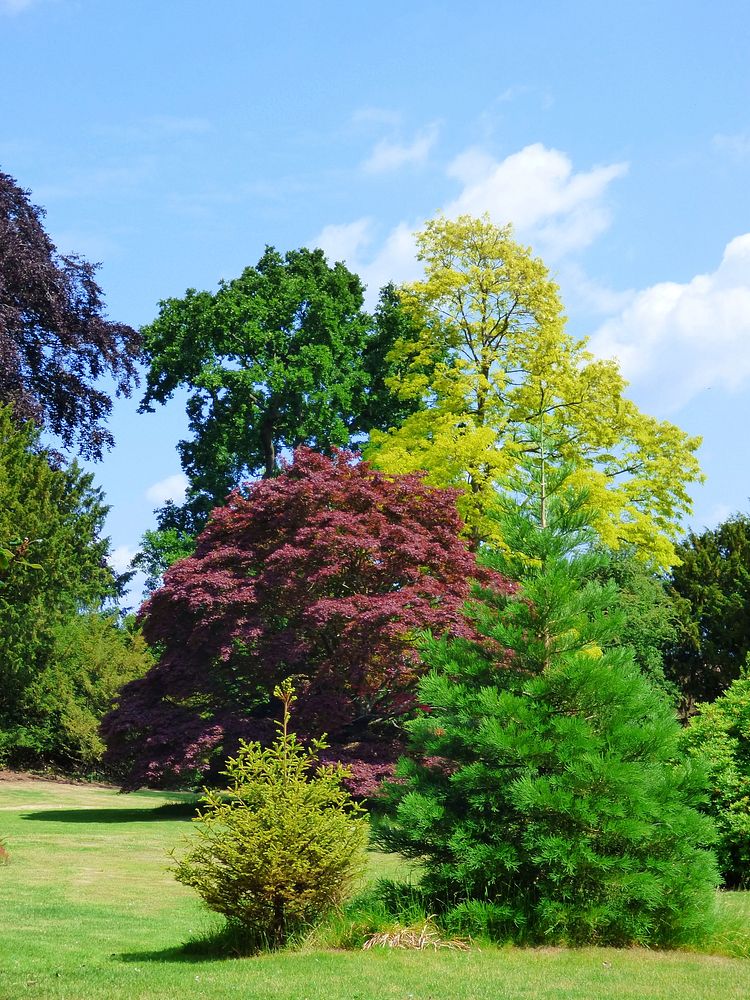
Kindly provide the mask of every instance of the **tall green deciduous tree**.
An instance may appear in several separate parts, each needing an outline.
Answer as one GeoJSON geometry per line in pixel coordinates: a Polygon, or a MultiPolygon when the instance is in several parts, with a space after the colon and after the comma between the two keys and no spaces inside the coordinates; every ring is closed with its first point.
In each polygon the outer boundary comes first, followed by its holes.
{"type": "Polygon", "coordinates": [[[706,798],[704,776],[680,750],[680,728],[669,704],[638,671],[627,649],[615,646],[619,626],[614,585],[595,582],[601,558],[593,547],[585,496],[562,489],[567,469],[549,475],[557,477],[543,517],[539,478],[514,482],[517,497],[531,484],[537,491],[531,502],[506,511],[501,527],[508,549],[492,558],[493,567],[522,581],[516,594],[483,597],[471,612],[485,641],[426,638],[421,653],[431,669],[418,688],[425,711],[408,725],[412,753],[400,766],[401,783],[391,786],[390,815],[380,824],[378,836],[383,847],[420,860],[427,903],[453,930],[488,933],[499,940],[673,946],[694,938],[713,909],[716,860],[706,847],[713,839],[712,825],[695,808],[706,798]]]}
{"type": "Polygon", "coordinates": [[[386,357],[396,341],[410,342],[410,323],[391,287],[384,289],[374,317],[363,310],[363,287],[359,278],[340,263],[329,265],[322,251],[303,248],[282,255],[269,246],[255,267],[248,267],[238,279],[221,284],[217,293],[188,291],[184,298],[162,301],[158,318],[142,331],[150,368],[142,410],[164,402],[180,387],[189,390],[187,409],[192,437],[177,446],[189,481],[186,507],[165,510],[159,526],[195,533],[203,527],[208,512],[245,478],[276,475],[281,451],[303,445],[327,453],[375,427],[389,427],[413,411],[419,401],[395,399],[384,383],[389,367],[386,357]]]}
{"type": "Polygon", "coordinates": [[[109,541],[100,537],[107,508],[91,477],[76,465],[51,465],[48,454],[39,446],[38,433],[30,422],[19,425],[13,420],[9,407],[0,407],[0,540],[20,540],[24,558],[12,558],[0,575],[0,729],[5,730],[24,724],[33,708],[28,699],[32,684],[49,665],[58,626],[81,610],[98,604],[115,590],[115,577],[105,561],[109,541]]]}
{"type": "Polygon", "coordinates": [[[680,517],[690,510],[689,485],[701,477],[695,454],[699,442],[672,425],[645,415],[623,395],[626,385],[614,361],[595,360],[585,349],[585,342],[568,334],[558,290],[542,262],[513,240],[511,227],[498,228],[488,220],[463,216],[453,221],[439,216],[416,237],[426,277],[400,289],[401,300],[420,332],[417,338],[397,343],[388,358],[398,371],[386,381],[396,396],[415,405],[415,411],[385,432],[373,431],[366,456],[387,472],[404,472],[425,469],[434,485],[465,487],[460,509],[476,541],[493,539],[492,510],[498,487],[526,453],[539,453],[540,444],[527,435],[529,425],[543,428],[559,445],[555,460],[571,464],[569,485],[587,490],[592,520],[603,542],[613,548],[626,541],[662,567],[674,562],[673,540],[680,517]]]}
{"type": "Polygon", "coordinates": [[[738,513],[713,529],[708,529],[699,534],[692,532],[676,547],[680,562],[672,571],[670,582],[681,616],[683,627],[681,637],[668,652],[666,667],[668,675],[681,689],[685,708],[689,711],[695,701],[712,701],[739,675],[750,649],[750,517],[738,513]]]}

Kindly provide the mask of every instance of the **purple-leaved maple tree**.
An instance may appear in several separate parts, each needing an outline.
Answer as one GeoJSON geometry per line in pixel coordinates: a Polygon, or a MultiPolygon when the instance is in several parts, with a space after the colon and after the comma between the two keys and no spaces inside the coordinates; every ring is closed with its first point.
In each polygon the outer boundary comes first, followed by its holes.
{"type": "Polygon", "coordinates": [[[108,763],[119,771],[125,788],[189,783],[214,778],[241,738],[268,741],[274,732],[272,690],[284,677],[295,676],[299,691],[294,724],[303,737],[328,733],[330,755],[353,766],[352,788],[365,794],[388,769],[398,751],[394,721],[414,706],[414,691],[422,667],[412,641],[417,630],[474,638],[473,627],[462,612],[473,578],[504,591],[511,586],[504,578],[480,568],[460,536],[461,522],[455,507],[456,492],[427,486],[420,475],[387,476],[343,450],[329,458],[302,447],[279,477],[256,482],[214,511],[193,555],[168,570],[163,586],[145,604],[141,615],[147,640],[161,652],[157,665],[144,677],[123,687],[119,705],[103,721],[108,763]]]}

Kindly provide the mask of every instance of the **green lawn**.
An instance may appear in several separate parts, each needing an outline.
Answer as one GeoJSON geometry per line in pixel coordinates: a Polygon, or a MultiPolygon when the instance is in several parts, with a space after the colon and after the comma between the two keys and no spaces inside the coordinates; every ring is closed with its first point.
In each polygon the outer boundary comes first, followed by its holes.
{"type": "MultiPolygon", "coordinates": [[[[203,910],[191,891],[176,883],[165,870],[167,852],[191,826],[175,798],[148,792],[122,796],[109,789],[36,781],[0,782],[0,836],[7,841],[12,863],[0,868],[0,1000],[20,998],[186,1000],[194,997],[272,1000],[522,1000],[668,1000],[747,1000],[750,996],[750,960],[698,954],[599,949],[514,949],[484,948],[466,953],[300,951],[229,960],[187,958],[180,944],[217,926],[215,918],[203,910]]],[[[734,915],[735,924],[750,923],[750,896],[726,893],[719,904],[734,915]]],[[[397,859],[372,855],[373,873],[395,872],[397,859]]]]}

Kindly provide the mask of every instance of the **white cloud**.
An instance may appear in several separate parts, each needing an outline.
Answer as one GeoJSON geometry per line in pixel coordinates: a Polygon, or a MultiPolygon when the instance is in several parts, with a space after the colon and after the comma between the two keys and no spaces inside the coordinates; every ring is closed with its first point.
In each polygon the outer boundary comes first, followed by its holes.
{"type": "Polygon", "coordinates": [[[582,312],[590,316],[611,316],[625,308],[632,300],[636,293],[632,290],[616,290],[588,275],[577,259],[570,258],[560,261],[556,269],[555,279],[561,288],[566,306],[573,311],[582,312]]]}
{"type": "Polygon", "coordinates": [[[417,279],[423,271],[416,257],[416,243],[414,235],[417,226],[403,222],[392,229],[376,254],[370,261],[361,265],[357,269],[368,289],[368,302],[371,304],[379,289],[389,282],[405,282],[417,279]]]}
{"type": "Polygon", "coordinates": [[[366,303],[369,308],[374,308],[380,288],[391,281],[402,282],[415,279],[421,274],[421,268],[416,258],[416,244],[413,232],[418,228],[417,224],[401,223],[391,230],[374,254],[366,253],[375,241],[375,226],[372,219],[366,217],[347,224],[326,226],[310,243],[324,250],[329,261],[342,261],[361,278],[366,287],[366,303]]]}
{"type": "Polygon", "coordinates": [[[610,212],[604,199],[611,182],[627,173],[627,164],[619,163],[595,167],[586,172],[575,173],[571,159],[564,153],[537,143],[528,146],[498,162],[479,149],[466,150],[449,165],[448,174],[463,183],[461,193],[443,209],[449,217],[465,214],[479,216],[486,212],[498,225],[512,222],[519,236],[534,243],[548,261],[588,246],[610,225],[610,212]]]}
{"type": "Polygon", "coordinates": [[[122,573],[130,568],[130,563],[137,553],[138,550],[125,545],[119,545],[108,555],[108,561],[111,567],[118,573],[122,573]]]}
{"type": "Polygon", "coordinates": [[[314,245],[322,249],[330,261],[345,261],[352,262],[360,259],[361,251],[371,243],[373,223],[371,218],[364,217],[353,222],[339,225],[328,225],[319,233],[315,240],[314,245]]]}
{"type": "Polygon", "coordinates": [[[147,489],[145,494],[148,499],[159,505],[164,505],[169,499],[178,504],[184,500],[185,492],[188,485],[187,477],[183,473],[179,473],[168,477],[152,485],[147,489]]]}
{"type": "Polygon", "coordinates": [[[438,126],[435,122],[418,132],[411,142],[405,144],[385,139],[379,141],[368,158],[362,165],[363,170],[368,173],[383,173],[396,170],[408,165],[418,165],[425,162],[437,140],[438,134],[438,126]]]}
{"type": "Polygon", "coordinates": [[[619,314],[603,323],[592,338],[591,348],[602,357],[618,357],[624,375],[655,394],[663,408],[677,409],[707,387],[722,391],[736,391],[750,383],[750,237],[749,233],[735,238],[727,245],[721,263],[714,272],[696,276],[687,283],[663,282],[639,291],[619,314]]]}
{"type": "MultiPolygon", "coordinates": [[[[517,238],[530,243],[549,261],[556,262],[562,255],[585,248],[608,226],[610,219],[605,197],[611,182],[627,172],[627,164],[619,163],[593,168],[586,172],[575,172],[570,158],[562,152],[535,143],[499,161],[477,147],[465,150],[449,164],[446,174],[460,183],[459,194],[441,209],[448,217],[466,213],[476,215],[487,213],[498,224],[515,223],[517,238]]],[[[379,287],[389,281],[400,283],[416,278],[422,272],[415,258],[414,231],[422,227],[423,221],[400,222],[377,245],[375,227],[371,219],[364,217],[352,223],[326,226],[314,240],[314,245],[322,246],[333,259],[342,259],[363,278],[368,287],[368,302],[371,306],[379,287]]],[[[604,295],[606,290],[600,289],[599,301],[621,304],[622,299],[604,295]]]]}

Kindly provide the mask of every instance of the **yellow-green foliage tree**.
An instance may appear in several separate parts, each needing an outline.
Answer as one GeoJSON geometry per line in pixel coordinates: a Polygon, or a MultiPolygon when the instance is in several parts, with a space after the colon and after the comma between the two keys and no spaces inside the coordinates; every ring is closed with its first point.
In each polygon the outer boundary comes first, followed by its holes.
{"type": "Polygon", "coordinates": [[[373,431],[365,456],[391,474],[425,469],[432,485],[465,487],[459,507],[475,542],[496,539],[489,514],[501,485],[524,453],[536,452],[547,441],[556,441],[555,451],[545,457],[551,464],[570,463],[574,470],[566,486],[587,491],[593,522],[604,543],[614,548],[626,541],[658,565],[669,566],[674,560],[673,539],[681,516],[690,510],[689,485],[701,478],[695,452],[700,442],[672,424],[644,414],[623,395],[626,385],[615,361],[595,359],[586,349],[586,342],[567,333],[559,291],[542,261],[512,239],[512,227],[498,228],[487,218],[460,217],[454,221],[438,216],[417,236],[419,259],[424,262],[425,278],[400,289],[402,303],[418,322],[422,334],[415,340],[397,342],[389,358],[398,374],[389,380],[390,389],[405,400],[420,401],[423,407],[387,432],[373,431]],[[530,426],[540,431],[532,438],[528,432],[530,426]]]}

